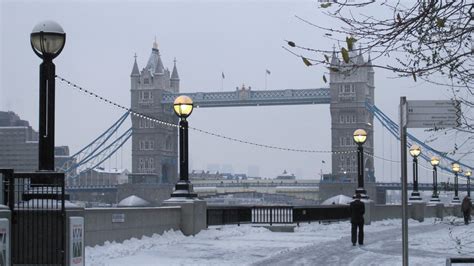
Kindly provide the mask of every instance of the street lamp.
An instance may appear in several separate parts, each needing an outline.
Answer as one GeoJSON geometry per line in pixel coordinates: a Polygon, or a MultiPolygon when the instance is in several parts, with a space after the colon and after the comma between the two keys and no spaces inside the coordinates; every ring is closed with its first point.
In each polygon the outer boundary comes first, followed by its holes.
{"type": "Polygon", "coordinates": [[[433,192],[432,196],[430,200],[432,202],[440,202],[440,200],[438,196],[437,187],[437,166],[438,166],[440,162],[440,158],[439,157],[433,156],[430,162],[433,167],[433,192]]]}
{"type": "Polygon", "coordinates": [[[188,123],[186,119],[192,113],[193,109],[193,102],[191,98],[185,95],[181,95],[175,99],[173,106],[174,111],[180,119],[179,126],[179,147],[180,155],[179,153],[180,165],[180,180],[176,183],[175,187],[175,191],[171,195],[171,197],[181,197],[192,198],[197,197],[197,194],[193,192],[193,187],[189,180],[188,157],[188,123]]]}
{"type": "Polygon", "coordinates": [[[409,200],[413,200],[417,201],[422,199],[418,190],[418,157],[421,153],[421,148],[417,145],[412,145],[409,150],[410,154],[413,158],[413,190],[409,199],[409,200]]]}
{"type": "Polygon", "coordinates": [[[353,136],[354,141],[357,145],[358,146],[357,150],[358,168],[358,186],[355,192],[356,194],[360,194],[361,198],[368,199],[368,197],[365,189],[364,188],[364,173],[363,152],[363,147],[362,145],[366,142],[367,138],[367,132],[362,129],[358,129],[354,131],[353,136]]]}
{"type": "Polygon", "coordinates": [[[30,36],[30,40],[32,48],[36,55],[43,59],[43,61],[40,66],[40,84],[39,123],[39,157],[38,166],[39,170],[43,170],[54,171],[54,142],[55,120],[55,66],[52,60],[58,56],[64,47],[66,39],[66,35],[60,25],[53,21],[42,21],[34,27],[30,36]]]}
{"type": "Polygon", "coordinates": [[[467,196],[470,197],[470,177],[472,174],[471,170],[469,168],[465,173],[465,175],[467,179],[467,196]]]}
{"type": "Polygon", "coordinates": [[[453,171],[455,175],[455,179],[454,184],[455,194],[453,198],[452,203],[460,203],[460,200],[458,196],[458,173],[461,172],[461,169],[459,164],[457,163],[453,163],[451,167],[452,167],[452,171],[453,171]]]}

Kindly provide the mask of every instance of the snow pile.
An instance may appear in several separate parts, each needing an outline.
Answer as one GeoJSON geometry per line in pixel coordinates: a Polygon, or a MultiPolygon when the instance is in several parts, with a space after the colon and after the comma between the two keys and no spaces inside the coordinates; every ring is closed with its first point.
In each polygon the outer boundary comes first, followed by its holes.
{"type": "Polygon", "coordinates": [[[115,258],[119,258],[136,255],[137,253],[149,250],[153,250],[161,245],[169,245],[176,244],[186,238],[180,231],[169,230],[164,232],[162,235],[154,234],[150,237],[144,236],[140,239],[134,238],[126,240],[122,243],[111,242],[107,241],[104,245],[100,246],[98,245],[94,247],[86,247],[85,254],[86,252],[86,261],[88,265],[106,265],[105,262],[110,259],[115,258]]]}
{"type": "MultiPolygon", "coordinates": [[[[366,240],[363,246],[352,247],[350,240],[351,225],[348,221],[325,224],[316,223],[302,224],[295,228],[295,232],[272,232],[259,225],[236,225],[214,226],[202,231],[195,236],[186,237],[180,232],[168,231],[161,235],[128,240],[121,244],[110,243],[100,246],[86,248],[86,265],[135,265],[248,265],[252,264],[263,265],[401,265],[401,219],[391,219],[375,222],[365,227],[366,240]]],[[[409,220],[409,253],[410,265],[443,265],[448,257],[474,254],[474,224],[464,226],[461,218],[447,217],[442,221],[431,217],[420,223],[414,220],[409,220]]]]}

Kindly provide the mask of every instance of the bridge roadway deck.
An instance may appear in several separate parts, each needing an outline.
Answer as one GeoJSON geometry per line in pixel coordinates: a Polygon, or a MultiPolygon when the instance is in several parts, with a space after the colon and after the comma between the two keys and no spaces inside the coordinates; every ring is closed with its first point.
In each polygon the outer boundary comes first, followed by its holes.
{"type": "MultiPolygon", "coordinates": [[[[319,182],[300,182],[296,181],[288,182],[271,181],[265,180],[267,182],[222,182],[218,180],[212,182],[193,182],[193,187],[229,187],[236,188],[241,187],[241,188],[264,187],[314,187],[319,187],[319,182]]],[[[94,186],[67,186],[65,190],[72,191],[112,191],[117,190],[117,185],[96,185],[94,186]]],[[[376,187],[380,189],[391,190],[401,190],[401,183],[376,183],[376,187]]],[[[426,191],[432,191],[432,183],[419,183],[419,190],[426,191]]],[[[459,191],[466,191],[468,187],[464,184],[459,184],[459,191]]],[[[444,187],[438,183],[438,190],[444,190],[444,187]]],[[[412,184],[408,184],[408,189],[411,190],[412,188],[412,184]]]]}
{"type": "Polygon", "coordinates": [[[162,100],[162,104],[172,104],[175,98],[180,95],[186,95],[192,98],[196,107],[222,107],[245,106],[283,105],[295,105],[318,104],[329,104],[331,99],[329,88],[319,88],[317,89],[296,89],[274,90],[262,90],[238,89],[234,91],[212,92],[198,92],[192,93],[168,94],[164,94],[162,100]]]}

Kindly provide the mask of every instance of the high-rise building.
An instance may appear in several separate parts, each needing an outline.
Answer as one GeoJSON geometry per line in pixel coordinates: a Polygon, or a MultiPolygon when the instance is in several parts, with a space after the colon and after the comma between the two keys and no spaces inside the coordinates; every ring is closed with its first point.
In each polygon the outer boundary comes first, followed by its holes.
{"type": "MultiPolygon", "coordinates": [[[[178,157],[177,128],[161,125],[142,117],[132,116],[132,172],[129,176],[129,182],[137,183],[174,184],[178,179],[177,167],[178,157]]],[[[140,71],[137,63],[136,56],[131,73],[131,106],[133,110],[144,115],[174,124],[178,124],[178,118],[175,114],[171,105],[164,105],[161,103],[164,93],[175,93],[179,92],[179,84],[180,80],[177,69],[175,59],[172,73],[163,65],[157,43],[155,41],[149,58],[145,67],[140,71]]]]}
{"type": "MultiPolygon", "coordinates": [[[[21,120],[19,116],[13,112],[9,111],[9,112],[0,111],[0,168],[11,169],[18,171],[29,172],[38,170],[38,133],[30,126],[28,121],[21,120]]],[[[56,168],[60,168],[65,163],[70,162],[69,149],[67,146],[61,146],[59,147],[55,147],[55,164],[56,168]]]]}
{"type": "MultiPolygon", "coordinates": [[[[357,153],[355,152],[357,147],[353,139],[353,132],[358,128],[364,129],[367,133],[367,140],[363,146],[365,152],[373,154],[374,146],[373,116],[367,109],[365,105],[366,101],[374,105],[374,72],[370,58],[365,62],[361,52],[351,51],[349,55],[350,61],[346,63],[338,58],[334,51],[332,55],[330,73],[330,87],[331,101],[330,106],[332,138],[332,177],[337,181],[346,181],[357,182],[357,153]],[[354,151],[350,153],[339,153],[337,152],[354,151]]],[[[372,157],[364,156],[365,180],[369,182],[375,181],[374,172],[374,163],[372,157]]]]}

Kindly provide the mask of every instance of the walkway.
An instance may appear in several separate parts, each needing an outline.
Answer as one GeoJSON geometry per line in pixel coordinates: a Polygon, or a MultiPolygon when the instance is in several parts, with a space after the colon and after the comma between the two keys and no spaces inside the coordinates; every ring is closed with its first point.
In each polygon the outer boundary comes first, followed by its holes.
{"type": "MultiPolygon", "coordinates": [[[[401,233],[399,228],[382,231],[366,233],[365,236],[366,241],[364,246],[352,246],[350,236],[344,237],[335,241],[320,243],[291,250],[253,264],[254,265],[322,265],[401,265],[402,259],[401,233]]],[[[454,256],[451,254],[436,252],[432,252],[417,249],[417,243],[410,241],[409,250],[409,257],[410,265],[443,265],[447,257],[454,256]]],[[[428,232],[432,234],[436,231],[443,230],[444,235],[449,227],[446,223],[439,224],[423,225],[409,228],[409,238],[428,232]]]]}

